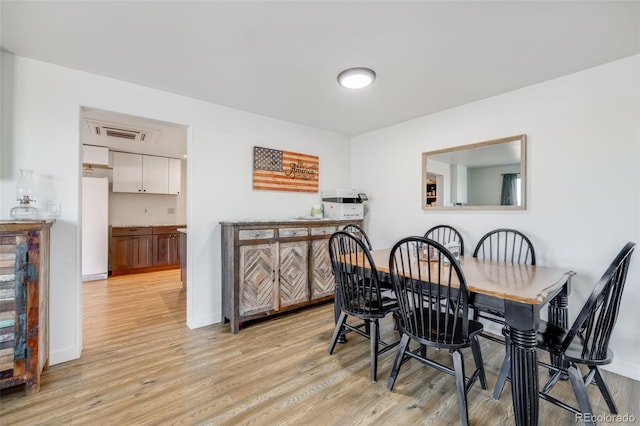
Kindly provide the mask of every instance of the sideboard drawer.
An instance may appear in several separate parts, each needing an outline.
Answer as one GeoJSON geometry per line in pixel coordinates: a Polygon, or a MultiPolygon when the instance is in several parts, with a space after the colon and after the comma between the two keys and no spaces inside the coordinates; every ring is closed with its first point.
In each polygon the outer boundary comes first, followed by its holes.
{"type": "Polygon", "coordinates": [[[256,229],[252,230],[240,230],[238,235],[239,240],[248,240],[263,239],[267,239],[274,238],[275,234],[274,229],[256,229]]]}
{"type": "Polygon", "coordinates": [[[308,236],[308,229],[306,228],[281,228],[283,229],[279,229],[279,237],[282,238],[288,238],[297,237],[308,236]]]}
{"type": "Polygon", "coordinates": [[[324,227],[312,227],[311,230],[311,234],[312,236],[325,235],[330,235],[337,231],[335,226],[326,226],[324,227]]]}

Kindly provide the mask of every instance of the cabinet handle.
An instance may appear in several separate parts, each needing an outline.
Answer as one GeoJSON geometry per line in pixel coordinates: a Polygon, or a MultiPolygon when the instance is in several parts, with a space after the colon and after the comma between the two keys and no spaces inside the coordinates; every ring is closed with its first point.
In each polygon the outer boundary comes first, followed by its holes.
{"type": "Polygon", "coordinates": [[[292,234],[294,236],[298,235],[297,234],[297,231],[293,231],[292,234]]]}
{"type": "Polygon", "coordinates": [[[256,237],[254,238],[258,238],[260,235],[260,234],[258,231],[257,234],[256,232],[254,236],[256,237]]]}

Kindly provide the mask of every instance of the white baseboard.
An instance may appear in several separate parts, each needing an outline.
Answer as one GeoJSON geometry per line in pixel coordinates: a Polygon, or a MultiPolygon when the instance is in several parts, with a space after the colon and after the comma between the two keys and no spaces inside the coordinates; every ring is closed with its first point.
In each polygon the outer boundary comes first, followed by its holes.
{"type": "Polygon", "coordinates": [[[49,365],[53,365],[62,363],[74,360],[80,358],[81,353],[81,349],[78,347],[72,347],[61,350],[55,351],[51,351],[49,355],[49,365]]]}

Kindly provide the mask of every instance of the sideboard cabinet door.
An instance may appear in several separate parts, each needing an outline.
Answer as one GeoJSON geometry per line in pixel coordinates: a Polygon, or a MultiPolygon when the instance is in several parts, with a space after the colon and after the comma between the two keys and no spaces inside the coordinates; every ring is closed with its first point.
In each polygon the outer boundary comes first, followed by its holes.
{"type": "Polygon", "coordinates": [[[239,252],[240,257],[239,264],[239,314],[243,316],[255,314],[261,312],[268,312],[276,309],[275,286],[275,258],[276,260],[275,244],[261,244],[253,245],[241,246],[239,252]]]}

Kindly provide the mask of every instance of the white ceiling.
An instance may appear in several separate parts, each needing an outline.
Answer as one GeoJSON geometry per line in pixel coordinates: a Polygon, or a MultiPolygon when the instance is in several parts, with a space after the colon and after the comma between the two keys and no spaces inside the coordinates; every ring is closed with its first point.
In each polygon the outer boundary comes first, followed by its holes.
{"type": "Polygon", "coordinates": [[[367,1],[105,1],[1,1],[1,45],[4,50],[24,56],[296,123],[347,135],[356,135],[558,77],[624,57],[640,53],[640,2],[636,1],[367,1]],[[337,86],[336,77],[341,70],[355,66],[372,67],[377,73],[375,85],[360,91],[350,91],[337,86]]]}

